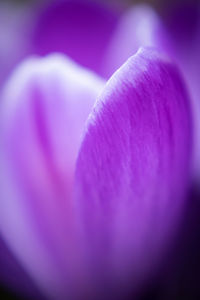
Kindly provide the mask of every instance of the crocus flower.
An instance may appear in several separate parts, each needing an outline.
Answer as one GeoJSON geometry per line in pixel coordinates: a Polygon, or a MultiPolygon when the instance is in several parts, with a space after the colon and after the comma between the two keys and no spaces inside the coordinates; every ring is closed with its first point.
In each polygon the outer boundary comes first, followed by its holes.
{"type": "MultiPolygon", "coordinates": [[[[29,58],[17,67],[4,86],[1,96],[0,140],[1,144],[0,161],[1,165],[0,180],[1,201],[0,218],[1,236],[13,256],[22,267],[24,273],[22,282],[28,273],[29,279],[37,286],[40,293],[50,299],[99,299],[113,297],[126,297],[131,291],[135,295],[155,276],[173,245],[179,232],[187,198],[187,192],[190,181],[190,168],[192,129],[190,102],[184,80],[172,61],[161,51],[160,42],[154,42],[157,50],[150,48],[140,49],[124,63],[113,58],[114,66],[105,63],[104,72],[93,57],[75,54],[80,60],[82,67],[64,55],[54,54],[41,58],[29,58]],[[83,67],[90,67],[96,74],[83,67]],[[104,79],[112,75],[108,82],[104,79]]],[[[105,51],[101,63],[108,61],[111,52],[101,49],[101,54],[105,51]]],[[[111,50],[113,44],[107,45],[107,36],[101,45],[111,50]]],[[[146,40],[145,32],[140,35],[146,40]]],[[[148,46],[148,42],[138,42],[148,46]]]]}

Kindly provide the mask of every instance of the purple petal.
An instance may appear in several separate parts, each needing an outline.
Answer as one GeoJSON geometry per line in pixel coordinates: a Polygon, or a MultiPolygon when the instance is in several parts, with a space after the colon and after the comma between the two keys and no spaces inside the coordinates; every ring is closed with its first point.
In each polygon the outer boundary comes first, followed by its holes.
{"type": "Polygon", "coordinates": [[[167,18],[165,18],[165,25],[168,31],[172,41],[174,53],[173,52],[174,57],[178,64],[185,78],[188,85],[192,100],[193,110],[193,114],[195,131],[195,135],[194,160],[194,173],[197,180],[197,186],[199,186],[200,174],[200,86],[199,82],[200,74],[200,67],[199,69],[200,61],[200,6],[199,2],[194,3],[193,1],[187,1],[183,3],[177,3],[172,5],[171,9],[168,13],[167,18]]]}
{"type": "Polygon", "coordinates": [[[1,65],[0,74],[0,86],[4,82],[9,73],[12,69],[19,61],[25,57],[29,50],[27,39],[27,33],[29,32],[30,28],[31,21],[32,15],[28,7],[24,6],[17,5],[13,3],[1,1],[0,6],[0,67],[1,65]],[[12,50],[15,49],[15,51],[12,50]]]}
{"type": "Polygon", "coordinates": [[[52,55],[42,59],[30,59],[20,65],[8,82],[3,93],[1,107],[1,161],[0,184],[1,195],[0,214],[0,226],[3,237],[10,248],[22,265],[42,290],[50,296],[59,299],[65,298],[69,289],[73,289],[73,278],[78,261],[73,264],[74,254],[73,244],[76,238],[71,204],[71,191],[75,162],[79,147],[81,134],[86,120],[97,96],[104,83],[91,73],[79,67],[62,55],[52,55]]]}
{"type": "Polygon", "coordinates": [[[150,6],[146,5],[135,5],[123,14],[117,26],[110,42],[110,44],[105,57],[105,65],[106,71],[110,76],[114,72],[131,56],[136,53],[141,46],[153,46],[166,51],[170,49],[169,37],[165,31],[161,21],[154,10],[150,6]]]}
{"type": "Polygon", "coordinates": [[[178,231],[181,218],[183,213],[189,175],[191,130],[189,102],[183,83],[175,67],[165,57],[150,49],[143,49],[128,60],[111,78],[100,97],[90,117],[77,162],[76,189],[77,207],[80,213],[88,242],[85,243],[86,259],[91,269],[94,280],[103,285],[104,291],[111,288],[112,284],[115,291],[122,288],[137,290],[148,277],[154,275],[159,265],[169,249],[178,231]]]}
{"type": "Polygon", "coordinates": [[[184,76],[190,92],[192,103],[193,115],[195,132],[193,157],[193,172],[199,186],[200,172],[200,103],[199,99],[200,91],[199,79],[200,75],[199,61],[200,55],[200,7],[199,3],[194,4],[193,2],[187,1],[183,3],[179,2],[172,3],[164,10],[165,16],[161,19],[152,8],[146,5],[142,5],[134,6],[123,15],[114,33],[110,43],[105,61],[105,73],[111,74],[117,69],[132,55],[137,51],[140,46],[152,46],[160,49],[170,55],[178,65],[184,76]]]}
{"type": "Polygon", "coordinates": [[[66,54],[80,64],[104,76],[102,69],[102,63],[106,48],[111,37],[117,22],[118,14],[105,6],[89,1],[56,1],[43,9],[36,20],[33,36],[34,53],[42,55],[52,52],[61,52],[66,54]]]}

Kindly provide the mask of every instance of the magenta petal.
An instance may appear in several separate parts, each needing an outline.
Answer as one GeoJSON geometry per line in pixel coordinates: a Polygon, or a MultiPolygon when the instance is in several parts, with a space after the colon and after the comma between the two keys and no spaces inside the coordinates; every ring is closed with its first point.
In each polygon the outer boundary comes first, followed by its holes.
{"type": "Polygon", "coordinates": [[[73,264],[74,254],[75,233],[71,202],[71,189],[76,157],[78,152],[82,130],[98,93],[101,89],[104,82],[89,72],[81,68],[63,56],[55,54],[42,59],[33,58],[23,63],[14,73],[8,82],[2,95],[1,108],[1,130],[0,139],[1,145],[0,160],[1,164],[0,181],[1,200],[0,205],[0,227],[3,238],[24,268],[36,282],[43,292],[56,299],[63,299],[69,294],[73,284],[73,278],[78,262],[73,264]]]}
{"type": "Polygon", "coordinates": [[[153,275],[162,259],[169,249],[178,230],[181,217],[183,212],[189,174],[191,132],[189,103],[182,81],[175,67],[165,57],[150,49],[143,49],[128,60],[111,78],[100,97],[90,117],[77,162],[76,185],[76,195],[81,217],[88,241],[85,245],[88,263],[93,271],[93,278],[103,281],[104,289],[108,285],[114,283],[114,289],[125,286],[129,288],[137,289],[144,280],[153,275]]]}

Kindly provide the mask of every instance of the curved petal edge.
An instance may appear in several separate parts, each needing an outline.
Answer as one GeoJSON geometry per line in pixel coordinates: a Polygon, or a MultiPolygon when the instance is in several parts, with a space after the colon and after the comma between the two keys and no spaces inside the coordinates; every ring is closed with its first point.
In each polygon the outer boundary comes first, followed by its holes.
{"type": "Polygon", "coordinates": [[[190,104],[184,84],[178,71],[168,58],[151,48],[139,49],[136,55],[132,56],[111,78],[99,98],[87,123],[87,127],[77,161],[75,193],[77,209],[81,219],[80,225],[85,243],[86,260],[90,271],[98,289],[118,292],[124,289],[128,290],[132,288],[136,291],[142,283],[155,273],[171,245],[178,231],[184,210],[188,184],[190,175],[190,161],[192,133],[190,111],[190,104]]]}

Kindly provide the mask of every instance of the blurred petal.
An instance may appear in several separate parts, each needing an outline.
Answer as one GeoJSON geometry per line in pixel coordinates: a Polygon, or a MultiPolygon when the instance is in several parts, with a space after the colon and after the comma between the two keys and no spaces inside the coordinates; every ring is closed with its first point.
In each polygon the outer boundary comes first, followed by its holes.
{"type": "Polygon", "coordinates": [[[0,226],[4,239],[23,266],[44,292],[57,299],[65,299],[70,285],[73,290],[73,273],[79,261],[75,262],[73,245],[75,236],[71,203],[71,188],[76,157],[79,146],[81,133],[85,122],[93,105],[97,95],[102,88],[103,82],[91,73],[79,67],[62,55],[52,55],[42,59],[30,59],[20,65],[8,82],[3,93],[1,107],[1,158],[0,187],[1,193],[0,226]]]}
{"type": "Polygon", "coordinates": [[[106,73],[110,75],[114,72],[131,56],[136,53],[141,46],[155,46],[158,48],[166,50],[170,47],[167,34],[164,30],[162,23],[157,15],[151,7],[147,5],[135,5],[122,15],[121,20],[119,21],[109,45],[105,62],[106,73]]]}
{"type": "Polygon", "coordinates": [[[104,5],[90,1],[56,1],[44,8],[36,20],[35,27],[33,34],[33,39],[34,53],[42,55],[52,52],[61,52],[66,54],[80,64],[104,76],[102,72],[102,62],[106,48],[116,25],[117,19],[117,13],[104,5]]]}
{"type": "Polygon", "coordinates": [[[194,1],[187,1],[183,3],[177,3],[173,5],[170,12],[169,11],[166,19],[165,17],[165,25],[168,31],[172,41],[173,47],[173,53],[174,57],[178,64],[185,78],[188,85],[192,100],[195,132],[194,143],[195,141],[194,154],[194,170],[195,176],[197,180],[197,187],[199,187],[200,177],[200,86],[199,82],[200,74],[200,16],[200,5],[198,1],[195,4],[194,1]]]}
{"type": "Polygon", "coordinates": [[[87,239],[86,249],[88,264],[92,269],[93,279],[104,286],[102,290],[106,291],[106,284],[112,284],[115,291],[121,288],[137,290],[143,281],[154,275],[159,265],[169,249],[178,231],[182,214],[183,214],[189,175],[191,130],[189,101],[184,86],[177,70],[165,57],[150,49],[142,49],[125,63],[113,76],[108,83],[95,106],[89,120],[77,162],[75,194],[77,199],[77,208],[81,216],[87,239]]]}
{"type": "Polygon", "coordinates": [[[30,36],[30,30],[32,19],[32,14],[30,9],[28,6],[16,4],[9,1],[1,1],[0,4],[0,67],[0,87],[5,80],[12,69],[18,62],[26,56],[29,50],[29,46],[30,42],[27,42],[27,37],[29,33],[30,36]]]}

